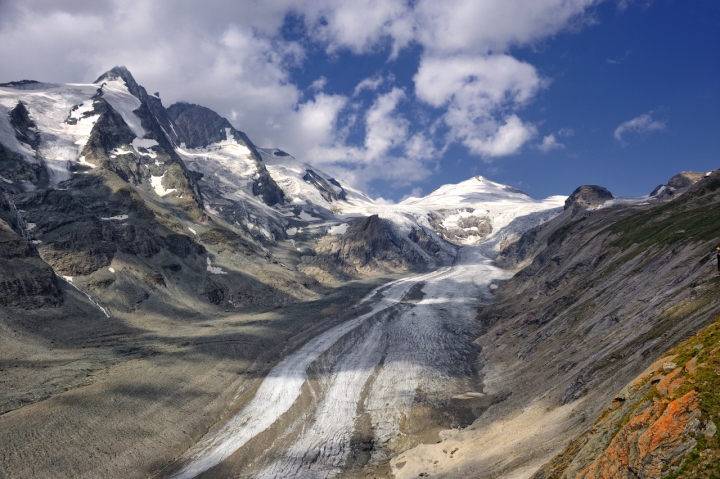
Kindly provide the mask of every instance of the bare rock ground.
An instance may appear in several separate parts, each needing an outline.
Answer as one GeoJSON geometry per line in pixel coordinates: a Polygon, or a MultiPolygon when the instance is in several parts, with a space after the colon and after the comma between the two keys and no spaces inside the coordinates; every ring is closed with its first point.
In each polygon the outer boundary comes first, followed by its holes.
{"type": "Polygon", "coordinates": [[[109,320],[76,289],[61,281],[66,301],[57,309],[13,310],[0,306],[0,396],[3,400],[0,418],[0,476],[11,478],[146,477],[156,472],[197,441],[213,426],[244,402],[278,359],[345,317],[337,304],[356,303],[370,290],[388,279],[377,278],[348,284],[320,300],[255,314],[228,312],[174,318],[160,312],[115,313],[109,320]]]}

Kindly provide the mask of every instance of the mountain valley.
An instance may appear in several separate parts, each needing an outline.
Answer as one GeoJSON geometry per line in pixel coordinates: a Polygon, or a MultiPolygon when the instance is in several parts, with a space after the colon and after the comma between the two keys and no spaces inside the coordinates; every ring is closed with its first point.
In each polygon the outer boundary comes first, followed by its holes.
{"type": "Polygon", "coordinates": [[[715,477],[720,452],[716,385],[720,280],[714,250],[720,243],[720,172],[681,172],[643,197],[616,197],[604,187],[583,184],[570,195],[537,200],[516,189],[479,176],[394,204],[380,204],[364,193],[281,150],[259,147],[227,120],[204,106],[181,102],[165,108],[157,94],[149,95],[125,67],[115,67],[90,84],[62,84],[22,81],[0,84],[0,476],[9,478],[442,477],[504,478],[715,477]]]}

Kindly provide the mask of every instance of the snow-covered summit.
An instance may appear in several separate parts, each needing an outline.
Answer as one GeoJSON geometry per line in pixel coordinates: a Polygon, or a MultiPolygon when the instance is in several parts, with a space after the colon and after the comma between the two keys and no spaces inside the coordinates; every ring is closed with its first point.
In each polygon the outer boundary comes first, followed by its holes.
{"type": "MultiPolygon", "coordinates": [[[[155,158],[155,152],[164,149],[184,168],[198,187],[205,211],[258,237],[272,241],[342,232],[347,221],[376,214],[383,220],[387,230],[399,243],[418,235],[442,245],[440,249],[449,253],[453,246],[443,243],[475,244],[495,235],[518,217],[535,218],[527,224],[543,221],[563,205],[564,197],[535,200],[519,190],[478,176],[454,185],[444,185],[423,198],[409,198],[396,205],[377,204],[366,194],[281,150],[256,147],[248,137],[227,120],[208,108],[188,103],[178,103],[165,109],[158,96],[147,94],[125,67],[115,67],[90,84],[59,84],[16,82],[0,87],[0,143],[19,154],[29,163],[43,163],[48,171],[48,187],[57,188],[80,167],[90,167],[82,153],[98,118],[97,102],[106,102],[123,120],[130,136],[125,147],[110,152],[110,160],[132,151],[139,157],[155,158]],[[10,122],[10,113],[21,102],[34,124],[28,134],[37,134],[39,141],[31,146],[10,122]]],[[[147,188],[165,202],[183,195],[165,178],[163,164],[151,164],[147,188]]],[[[25,188],[45,187],[36,181],[25,188]]]]}

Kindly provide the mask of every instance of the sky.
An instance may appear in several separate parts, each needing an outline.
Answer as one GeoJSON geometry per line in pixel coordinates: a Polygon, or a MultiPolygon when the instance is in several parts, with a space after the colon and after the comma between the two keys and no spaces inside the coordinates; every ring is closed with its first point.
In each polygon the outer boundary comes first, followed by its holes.
{"type": "Polygon", "coordinates": [[[278,148],[387,202],[427,194],[442,184],[459,182],[478,175],[519,188],[536,198],[570,194],[579,184],[603,185],[616,195],[644,195],[680,171],[709,171],[720,167],[720,2],[713,0],[283,0],[265,1],[115,0],[0,0],[0,82],[24,79],[53,82],[90,82],[115,65],[125,65],[149,92],[159,92],[166,106],[181,100],[208,106],[229,120],[258,146],[278,148]]]}

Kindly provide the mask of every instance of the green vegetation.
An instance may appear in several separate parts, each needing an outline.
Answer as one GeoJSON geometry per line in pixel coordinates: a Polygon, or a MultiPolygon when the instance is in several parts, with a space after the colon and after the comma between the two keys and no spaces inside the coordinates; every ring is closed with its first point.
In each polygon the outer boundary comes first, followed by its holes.
{"type": "Polygon", "coordinates": [[[682,242],[708,241],[720,237],[720,203],[715,193],[720,187],[720,179],[713,179],[698,189],[666,204],[641,212],[619,221],[608,228],[611,233],[622,235],[612,244],[624,249],[636,244],[645,249],[653,245],[665,245],[682,242]]]}

